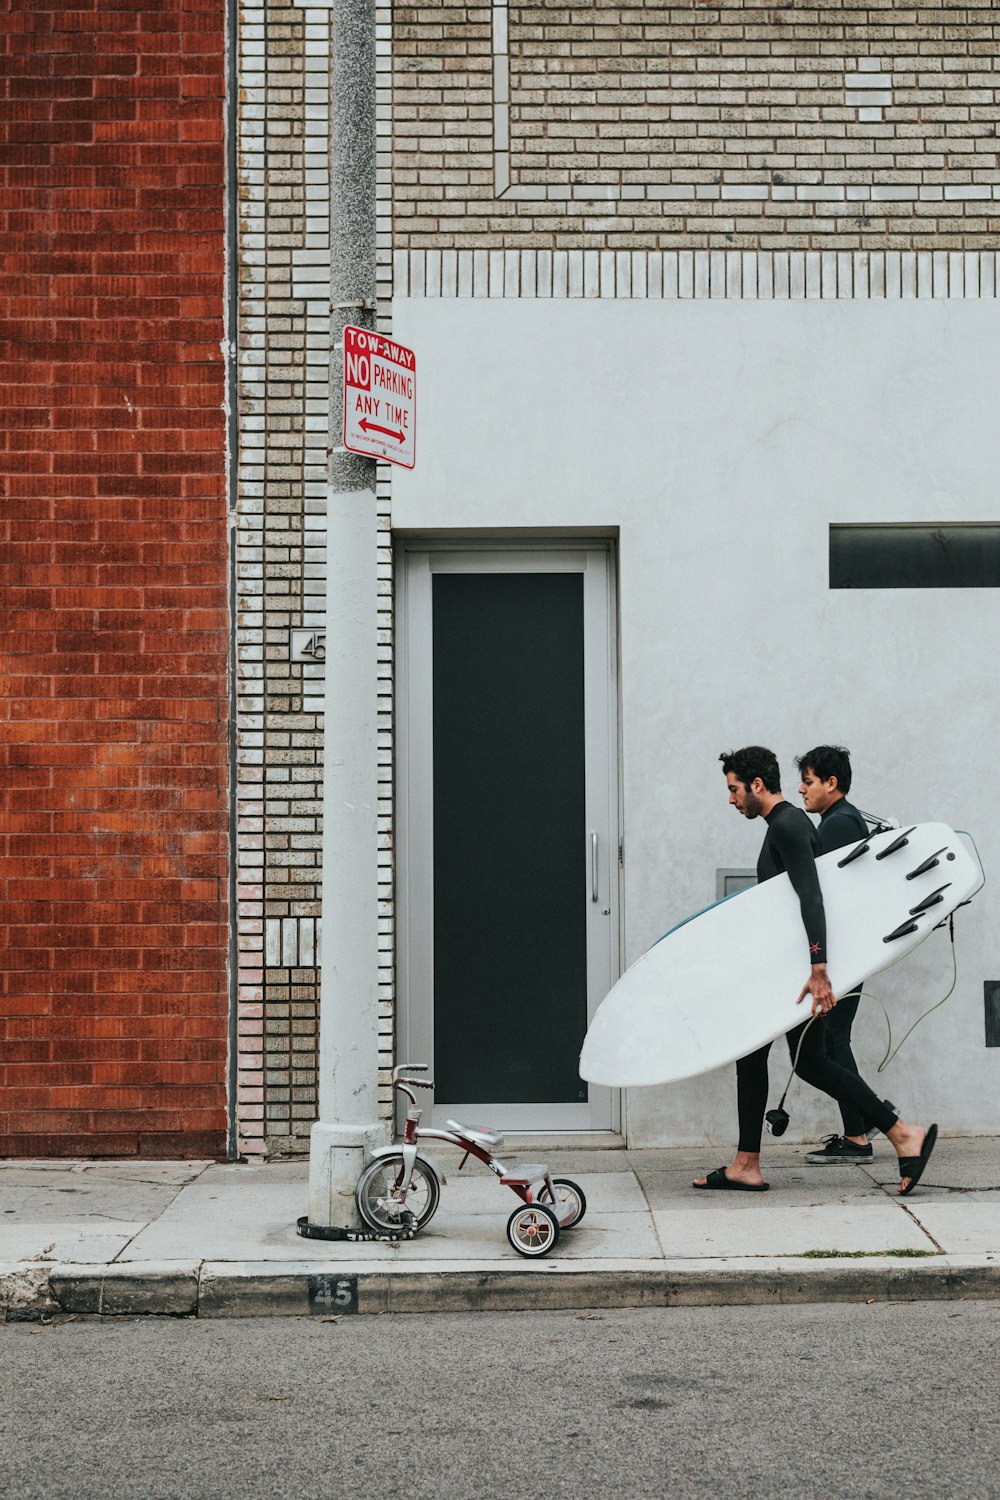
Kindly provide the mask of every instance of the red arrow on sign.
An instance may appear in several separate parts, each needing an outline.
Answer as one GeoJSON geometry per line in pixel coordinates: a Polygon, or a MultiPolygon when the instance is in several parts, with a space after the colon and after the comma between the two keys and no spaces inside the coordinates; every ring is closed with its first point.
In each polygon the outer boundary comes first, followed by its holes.
{"type": "Polygon", "coordinates": [[[404,441],[405,435],[402,431],[389,429],[370,422],[364,417],[358,425],[364,432],[375,431],[394,438],[401,443],[404,441]]]}

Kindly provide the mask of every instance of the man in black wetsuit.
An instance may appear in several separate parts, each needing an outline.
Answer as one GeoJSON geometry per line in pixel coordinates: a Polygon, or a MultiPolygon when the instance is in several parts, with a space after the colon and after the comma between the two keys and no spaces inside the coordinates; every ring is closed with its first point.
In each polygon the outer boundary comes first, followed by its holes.
{"type": "MultiPolygon", "coordinates": [[[[799,898],[811,967],[797,1003],[810,997],[813,1016],[825,1017],[837,1003],[827,974],[825,912],[815,864],[820,839],[806,814],[785,801],[781,793],[779,765],[772,751],[756,745],[720,755],[732,805],[748,820],[763,816],[769,826],[757,863],[758,882],[786,872],[799,898]]],[[[884,1131],[899,1156],[901,1196],[909,1193],[922,1175],[936,1140],[937,1126],[922,1127],[904,1122],[855,1074],[840,1066],[829,1056],[821,1018],[811,1025],[804,1021],[788,1032],[787,1041],[797,1075],[843,1104],[848,1104],[884,1131]]],[[[739,1145],[734,1161],[693,1182],[696,1188],[762,1192],[768,1189],[760,1170],[760,1147],[768,1088],[769,1043],[737,1062],[739,1145]]]]}
{"type": "MultiPolygon", "coordinates": [[[[868,837],[869,829],[865,816],[846,798],[852,783],[852,770],[849,751],[845,747],[821,745],[807,752],[796,761],[801,777],[799,791],[806,813],[821,815],[817,833],[821,854],[854,845],[868,837]]],[[[806,1159],[815,1165],[839,1161],[864,1161],[873,1159],[873,1149],[868,1139],[870,1123],[848,1103],[840,1106],[844,1133],[827,1136],[821,1148],[807,1153],[806,1159]]],[[[858,1070],[851,1045],[851,1031],[861,997],[861,986],[854,992],[841,998],[823,1022],[828,1050],[834,1061],[855,1074],[858,1070]]]]}

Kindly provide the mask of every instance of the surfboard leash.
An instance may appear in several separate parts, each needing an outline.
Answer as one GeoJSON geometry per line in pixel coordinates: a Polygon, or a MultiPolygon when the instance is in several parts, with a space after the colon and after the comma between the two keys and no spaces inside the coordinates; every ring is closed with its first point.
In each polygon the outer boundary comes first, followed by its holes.
{"type": "Polygon", "coordinates": [[[822,1012],[818,1012],[810,1017],[803,1029],[798,1041],[789,1077],[777,1107],[765,1113],[765,1123],[769,1132],[776,1137],[784,1133],[791,1119],[784,1108],[785,1099],[795,1076],[801,1050],[806,1034],[814,1022],[821,1017],[822,1012]]]}
{"type": "Polygon", "coordinates": [[[858,807],[859,812],[866,822],[872,825],[869,836],[882,832],[886,832],[898,829],[902,826],[898,820],[874,814],[858,807]]]}
{"type": "Polygon", "coordinates": [[[979,865],[982,877],[980,884],[961,905],[966,905],[984,888],[987,878],[985,871],[978,849],[976,842],[972,834],[966,830],[957,829],[953,830],[968,839],[972,845],[979,865]]]}
{"type": "Polygon", "coordinates": [[[874,1000],[879,1005],[885,1019],[887,1030],[886,1052],[877,1067],[877,1073],[881,1074],[896,1057],[906,1041],[921,1022],[950,999],[957,985],[958,968],[954,932],[954,912],[946,920],[949,929],[953,969],[953,975],[951,984],[943,997],[918,1017],[909,1027],[894,1049],[892,1045],[892,1031],[890,1018],[886,1007],[881,998],[873,992],[866,991],[866,997],[874,1000]]]}

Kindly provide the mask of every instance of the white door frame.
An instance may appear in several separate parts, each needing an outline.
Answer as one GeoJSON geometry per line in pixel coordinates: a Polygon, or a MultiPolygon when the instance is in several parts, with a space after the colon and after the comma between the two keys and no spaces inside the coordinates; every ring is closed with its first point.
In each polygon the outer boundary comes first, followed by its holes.
{"type": "MultiPolygon", "coordinates": [[[[580,572],[584,580],[584,641],[587,847],[580,851],[590,894],[591,836],[598,833],[597,900],[587,900],[588,1021],[620,973],[621,909],[616,563],[614,543],[603,539],[503,542],[421,540],[403,544],[398,570],[396,723],[397,727],[397,1061],[433,1061],[433,872],[431,580],[434,572],[580,572]]],[[[591,1086],[587,1103],[514,1105],[479,1099],[450,1104],[434,1115],[458,1115],[466,1108],[504,1129],[539,1131],[616,1131],[620,1129],[620,1092],[591,1086]]]]}

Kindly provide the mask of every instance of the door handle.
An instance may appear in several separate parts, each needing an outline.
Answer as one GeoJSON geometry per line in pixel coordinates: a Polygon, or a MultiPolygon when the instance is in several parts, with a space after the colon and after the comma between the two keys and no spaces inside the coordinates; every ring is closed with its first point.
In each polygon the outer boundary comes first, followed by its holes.
{"type": "Polygon", "coordinates": [[[591,832],[591,864],[592,902],[597,902],[599,898],[598,885],[598,836],[597,832],[591,832]]]}

